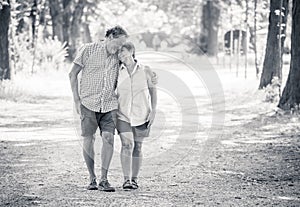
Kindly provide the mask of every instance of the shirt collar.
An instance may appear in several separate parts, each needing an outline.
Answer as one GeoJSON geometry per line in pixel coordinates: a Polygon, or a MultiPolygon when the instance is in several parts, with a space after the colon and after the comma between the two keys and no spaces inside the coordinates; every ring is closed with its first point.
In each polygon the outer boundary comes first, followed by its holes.
{"type": "MultiPolygon", "coordinates": [[[[135,59],[136,64],[133,70],[133,74],[140,66],[140,63],[136,60],[135,59]]],[[[122,63],[120,67],[121,70],[126,69],[126,66],[122,63]]]]}

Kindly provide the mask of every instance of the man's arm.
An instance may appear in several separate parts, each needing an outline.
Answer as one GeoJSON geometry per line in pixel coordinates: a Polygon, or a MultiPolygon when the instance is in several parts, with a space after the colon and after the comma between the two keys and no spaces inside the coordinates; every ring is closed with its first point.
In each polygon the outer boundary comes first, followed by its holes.
{"type": "Polygon", "coordinates": [[[73,95],[74,102],[75,102],[76,111],[79,115],[80,113],[80,104],[81,104],[79,95],[78,86],[78,75],[79,73],[82,69],[82,67],[76,64],[73,64],[71,71],[69,74],[69,77],[72,91],[73,95]]]}

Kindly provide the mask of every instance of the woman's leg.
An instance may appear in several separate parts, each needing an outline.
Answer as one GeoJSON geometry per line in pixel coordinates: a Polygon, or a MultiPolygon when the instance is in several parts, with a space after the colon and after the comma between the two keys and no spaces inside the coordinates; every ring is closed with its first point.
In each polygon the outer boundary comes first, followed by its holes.
{"type": "Polygon", "coordinates": [[[136,182],[142,163],[142,144],[143,138],[135,138],[133,151],[132,156],[132,180],[135,180],[136,182]]]}
{"type": "Polygon", "coordinates": [[[125,182],[126,180],[130,180],[130,173],[132,165],[132,157],[134,140],[133,137],[133,133],[131,132],[123,132],[119,134],[121,139],[122,144],[120,157],[125,182]]]}

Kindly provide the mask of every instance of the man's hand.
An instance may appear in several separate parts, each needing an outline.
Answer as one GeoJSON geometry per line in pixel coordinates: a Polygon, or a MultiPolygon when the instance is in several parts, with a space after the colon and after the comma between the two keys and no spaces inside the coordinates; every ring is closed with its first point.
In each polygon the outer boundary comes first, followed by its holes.
{"type": "Polygon", "coordinates": [[[81,115],[81,107],[80,109],[81,104],[80,100],[76,100],[75,103],[75,108],[78,115],[81,115]]]}
{"type": "Polygon", "coordinates": [[[147,120],[149,121],[147,128],[148,128],[152,125],[155,118],[156,112],[156,110],[152,110],[149,114],[149,115],[147,120]]]}

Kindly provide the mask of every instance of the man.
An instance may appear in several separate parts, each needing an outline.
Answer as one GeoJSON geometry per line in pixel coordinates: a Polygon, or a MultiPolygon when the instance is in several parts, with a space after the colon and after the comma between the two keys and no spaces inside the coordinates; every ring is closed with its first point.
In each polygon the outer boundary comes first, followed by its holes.
{"type": "Polygon", "coordinates": [[[83,141],[83,154],[90,176],[90,183],[87,190],[97,190],[97,189],[108,192],[114,192],[115,188],[110,185],[107,178],[108,171],[113,153],[116,110],[118,106],[117,99],[114,91],[116,84],[119,66],[119,61],[117,56],[117,52],[122,45],[126,40],[128,36],[127,32],[120,26],[116,26],[107,31],[105,37],[105,41],[87,44],[80,48],[77,55],[74,59],[72,69],[69,75],[74,100],[77,113],[80,114],[81,122],[81,126],[83,141]],[[101,171],[101,178],[97,187],[96,176],[94,168],[94,152],[95,132],[99,126],[103,143],[101,154],[101,160],[102,164],[101,171]],[[80,92],[78,92],[78,79],[77,77],[80,71],[82,71],[82,75],[80,83],[80,92]]]}

